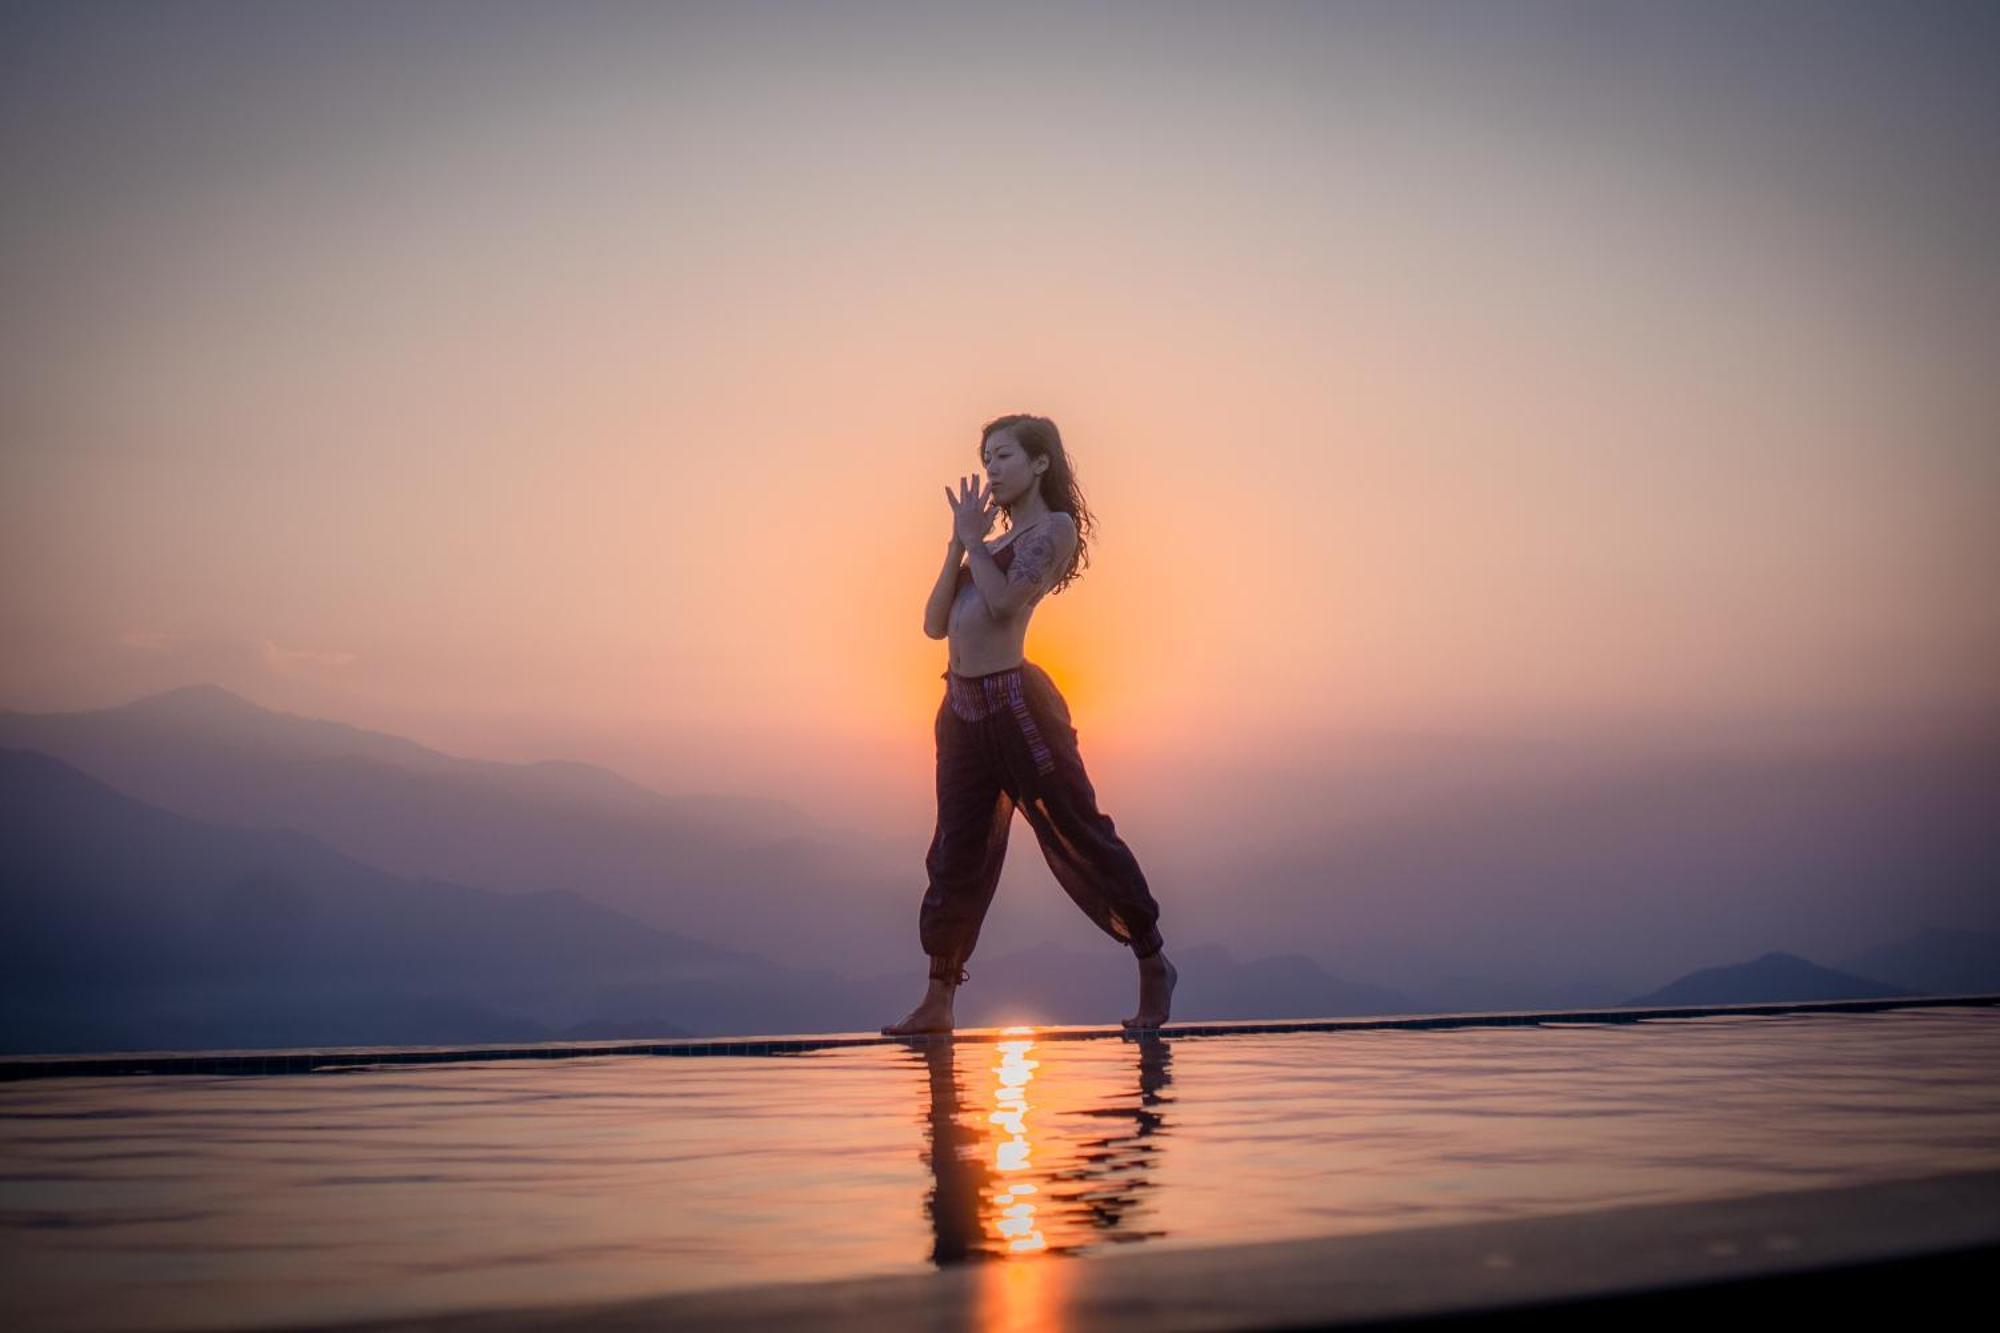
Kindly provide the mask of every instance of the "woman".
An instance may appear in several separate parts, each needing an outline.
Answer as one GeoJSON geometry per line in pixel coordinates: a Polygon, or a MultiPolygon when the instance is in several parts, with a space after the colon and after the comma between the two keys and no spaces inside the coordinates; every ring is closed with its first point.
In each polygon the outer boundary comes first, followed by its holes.
{"type": "Polygon", "coordinates": [[[1139,966],[1139,1010],[1122,1024],[1129,1029],[1158,1027],[1167,1021],[1176,976],[1157,927],[1158,909],[1135,857],[1097,802],[1077,746],[1067,704],[1046,672],[1022,656],[1027,624],[1039,599],[1074,579],[1092,522],[1055,424],[1042,416],[1006,415],[991,422],[981,431],[981,457],[991,489],[974,477],[961,477],[956,496],[946,487],[954,534],[924,616],[927,637],[950,639],[946,689],[936,717],[938,816],[926,863],[930,882],[918,915],[920,941],[931,962],[925,998],[903,1021],[880,1028],[889,1036],[953,1030],[953,1001],[999,879],[1014,810],[1024,813],[1058,882],[1098,927],[1133,951],[1139,966]],[[999,509],[1007,511],[1009,527],[991,547],[984,539],[999,509]]]}

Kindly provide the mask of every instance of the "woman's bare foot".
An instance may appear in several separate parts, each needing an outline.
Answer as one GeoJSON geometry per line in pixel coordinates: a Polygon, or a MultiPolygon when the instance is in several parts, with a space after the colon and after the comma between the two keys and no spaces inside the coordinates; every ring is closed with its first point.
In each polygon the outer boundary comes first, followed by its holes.
{"type": "Polygon", "coordinates": [[[952,1008],[956,985],[931,977],[925,999],[900,1023],[881,1026],[879,1030],[884,1035],[911,1035],[923,1033],[947,1033],[953,1031],[954,1021],[952,1008]]]}
{"type": "Polygon", "coordinates": [[[1128,1029],[1161,1027],[1168,1021],[1172,995],[1177,979],[1177,971],[1162,951],[1139,961],[1140,985],[1139,1009],[1135,1015],[1122,1021],[1122,1026],[1128,1029]]]}

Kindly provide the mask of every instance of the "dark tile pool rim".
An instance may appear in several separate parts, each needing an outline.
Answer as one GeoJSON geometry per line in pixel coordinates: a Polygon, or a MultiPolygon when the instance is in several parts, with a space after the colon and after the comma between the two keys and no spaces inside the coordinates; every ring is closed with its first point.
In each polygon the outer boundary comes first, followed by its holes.
{"type": "Polygon", "coordinates": [[[1479,1012],[1302,1019],[1183,1022],[1135,1031],[1118,1026],[1038,1025],[1028,1028],[965,1028],[951,1033],[899,1036],[876,1033],[835,1033],[457,1046],[384,1046],[31,1055],[0,1058],[0,1081],[53,1077],[174,1074],[295,1074],[397,1064],[642,1055],[681,1056],[775,1056],[847,1046],[931,1044],[937,1042],[994,1043],[1031,1035],[1035,1041],[1179,1038],[1278,1033],[1626,1023],[1642,1021],[1826,1013],[1859,1013],[1893,1009],[2000,1006],[2000,992],[1949,996],[1911,996],[1719,1005],[1479,1012]]]}

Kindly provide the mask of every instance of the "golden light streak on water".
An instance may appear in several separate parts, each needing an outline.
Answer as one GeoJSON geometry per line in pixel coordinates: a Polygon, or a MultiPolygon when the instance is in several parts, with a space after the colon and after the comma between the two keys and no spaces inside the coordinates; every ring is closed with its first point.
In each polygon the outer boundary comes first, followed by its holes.
{"type": "Polygon", "coordinates": [[[992,1097],[996,1108],[987,1118],[1003,1135],[994,1147],[994,1167],[1000,1178],[988,1204],[993,1228],[1010,1254],[1038,1253],[1046,1249],[1046,1241],[1035,1223],[1034,1183],[1011,1178],[1033,1169],[1032,1148],[1028,1119],[1032,1106],[1027,1093],[1039,1062],[1028,1057],[1035,1044],[1030,1038],[994,1043],[999,1060],[991,1069],[998,1082],[992,1097]]]}

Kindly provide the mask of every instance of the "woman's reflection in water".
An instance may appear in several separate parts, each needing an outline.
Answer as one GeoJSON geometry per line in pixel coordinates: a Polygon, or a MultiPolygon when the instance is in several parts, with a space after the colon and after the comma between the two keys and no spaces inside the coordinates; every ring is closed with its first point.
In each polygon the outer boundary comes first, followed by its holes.
{"type": "Polygon", "coordinates": [[[928,1148],[934,1183],[925,1204],[933,1227],[932,1261],[940,1267],[967,1261],[1023,1257],[1038,1253],[1077,1254],[1097,1244],[1134,1242],[1167,1234],[1143,1228],[1150,1178],[1167,1124],[1170,1040],[1142,1032],[1122,1039],[1136,1048],[1137,1096],[1085,1089],[1084,1104],[1063,1107],[1059,1089],[1036,1085],[1033,1035],[991,1043],[930,1041],[922,1049],[930,1084],[928,1148]],[[1088,1131],[1069,1139],[1062,1134],[1070,1116],[1087,1117],[1088,1131]],[[966,1085],[990,1094],[967,1098],[966,1085]]]}

